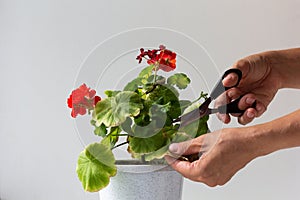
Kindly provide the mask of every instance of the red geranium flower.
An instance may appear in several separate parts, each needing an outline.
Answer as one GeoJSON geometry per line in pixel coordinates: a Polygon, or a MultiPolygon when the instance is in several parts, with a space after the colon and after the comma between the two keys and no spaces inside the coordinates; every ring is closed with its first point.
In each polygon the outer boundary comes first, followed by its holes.
{"type": "Polygon", "coordinates": [[[164,46],[160,44],[159,49],[148,50],[146,51],[142,48],[140,49],[140,53],[137,57],[136,59],[141,63],[141,62],[144,57],[147,61],[147,63],[151,65],[151,64],[158,65],[158,69],[168,72],[175,69],[176,67],[176,53],[169,50],[164,46]]]}
{"type": "Polygon", "coordinates": [[[87,113],[87,109],[89,111],[93,109],[97,103],[97,102],[101,100],[102,99],[98,96],[95,96],[96,92],[96,91],[87,87],[86,84],[82,84],[80,87],[72,91],[71,95],[70,96],[67,100],[68,107],[72,109],[71,114],[71,115],[73,118],[77,117],[78,114],[83,115],[87,113]]]}
{"type": "Polygon", "coordinates": [[[168,72],[174,70],[176,67],[176,53],[173,52],[169,50],[164,49],[166,50],[161,51],[158,57],[160,58],[158,59],[159,65],[159,69],[163,69],[161,70],[168,72]]]}

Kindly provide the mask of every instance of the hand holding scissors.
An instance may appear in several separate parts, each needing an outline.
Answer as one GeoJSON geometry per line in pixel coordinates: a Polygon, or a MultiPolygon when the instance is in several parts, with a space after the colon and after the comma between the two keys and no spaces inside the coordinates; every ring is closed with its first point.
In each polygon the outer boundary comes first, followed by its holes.
{"type": "MultiPolygon", "coordinates": [[[[239,102],[243,96],[241,96],[233,101],[227,104],[219,106],[216,108],[209,108],[210,103],[217,98],[226,91],[234,87],[238,86],[242,77],[242,72],[238,69],[233,68],[226,71],[225,72],[212,91],[210,97],[205,100],[198,109],[196,109],[188,113],[183,115],[177,119],[176,118],[175,122],[179,121],[181,122],[181,126],[185,126],[189,124],[198,119],[208,115],[217,113],[224,114],[243,114],[245,110],[242,110],[238,108],[238,106],[239,102]],[[227,75],[231,74],[232,73],[236,74],[238,78],[237,83],[230,87],[224,87],[222,81],[227,75]]],[[[255,107],[256,103],[255,101],[251,107],[255,107]]]]}

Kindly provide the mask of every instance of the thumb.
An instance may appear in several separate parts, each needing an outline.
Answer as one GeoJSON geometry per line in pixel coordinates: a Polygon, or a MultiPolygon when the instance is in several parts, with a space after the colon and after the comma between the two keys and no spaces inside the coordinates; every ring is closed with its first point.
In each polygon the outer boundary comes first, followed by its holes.
{"type": "MultiPolygon", "coordinates": [[[[245,79],[249,73],[250,68],[253,58],[252,58],[253,56],[245,58],[239,60],[235,63],[234,64],[231,68],[235,68],[240,70],[242,73],[242,79],[245,79]]],[[[223,85],[226,87],[231,87],[237,83],[238,79],[238,75],[234,73],[229,73],[223,80],[223,85]]]]}
{"type": "Polygon", "coordinates": [[[224,78],[222,82],[225,87],[232,87],[234,84],[235,86],[238,80],[238,75],[234,73],[231,73],[229,74],[224,78]]]}

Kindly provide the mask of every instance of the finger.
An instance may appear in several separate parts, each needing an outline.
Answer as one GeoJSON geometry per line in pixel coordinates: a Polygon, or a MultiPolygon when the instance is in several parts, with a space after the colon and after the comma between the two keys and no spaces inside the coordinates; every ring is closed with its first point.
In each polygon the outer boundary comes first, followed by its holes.
{"type": "Polygon", "coordinates": [[[222,114],[218,113],[216,114],[219,120],[226,124],[230,123],[231,120],[230,115],[226,114],[222,114]]]}
{"type": "Polygon", "coordinates": [[[181,174],[185,177],[191,180],[199,182],[202,182],[211,187],[213,187],[217,185],[216,179],[215,177],[210,175],[206,177],[202,176],[201,174],[202,174],[201,170],[203,171],[201,168],[199,160],[191,163],[186,161],[180,161],[173,158],[169,156],[165,156],[165,159],[170,166],[175,170],[181,174]]]}
{"type": "Polygon", "coordinates": [[[172,143],[169,147],[169,151],[174,154],[177,155],[189,155],[193,154],[200,153],[201,149],[201,148],[205,147],[203,146],[204,136],[204,135],[191,140],[179,143],[172,143]]]}
{"type": "Polygon", "coordinates": [[[253,108],[250,108],[246,109],[242,116],[238,117],[238,122],[243,125],[245,125],[253,121],[254,118],[257,117],[257,111],[253,108]]]}
{"type": "MultiPolygon", "coordinates": [[[[230,102],[231,100],[231,98],[229,97],[227,92],[225,92],[225,93],[219,96],[216,100],[214,104],[215,109],[216,108],[222,105],[224,105],[230,102]]],[[[230,116],[228,114],[224,114],[218,113],[216,114],[219,120],[226,124],[230,122],[230,116]]]]}
{"type": "Polygon", "coordinates": [[[225,87],[231,87],[235,85],[237,83],[238,79],[238,75],[234,73],[231,73],[229,74],[224,78],[222,82],[225,87]]]}
{"type": "Polygon", "coordinates": [[[228,103],[235,99],[239,98],[242,94],[245,94],[237,88],[232,88],[228,90],[227,89],[226,94],[228,99],[227,102],[228,103]]]}
{"type": "Polygon", "coordinates": [[[240,110],[244,110],[246,111],[242,114],[243,115],[238,117],[238,122],[243,125],[245,125],[253,121],[254,118],[258,116],[258,113],[255,108],[251,108],[255,103],[256,102],[256,98],[254,94],[249,93],[249,94],[244,95],[239,102],[238,106],[240,110]]]}
{"type": "MultiPolygon", "coordinates": [[[[246,109],[242,116],[238,116],[238,122],[243,125],[245,125],[253,121],[253,119],[259,117],[265,112],[266,108],[261,102],[257,102],[255,107],[253,108],[251,107],[246,109]]],[[[249,103],[250,105],[250,102],[249,103]]]]}
{"type": "MultiPolygon", "coordinates": [[[[241,91],[236,88],[233,88],[227,91],[219,97],[216,99],[214,107],[218,107],[219,106],[224,105],[230,102],[234,99],[236,99],[241,95],[241,91]]],[[[219,120],[226,124],[227,124],[231,121],[231,117],[229,116],[231,115],[218,113],[216,114],[219,120]]]]}
{"type": "MultiPolygon", "coordinates": [[[[256,117],[257,117],[257,112],[250,109],[251,110],[246,111],[246,109],[251,107],[255,104],[256,100],[255,95],[253,94],[246,94],[239,100],[238,105],[239,109],[241,110],[245,110],[243,113],[242,117],[239,116],[242,114],[236,113],[231,113],[230,115],[235,117],[239,117],[238,119],[241,124],[246,124],[250,122],[256,117]]],[[[217,116],[219,119],[225,123],[229,123],[230,121],[230,116],[227,114],[222,114],[218,113],[217,116]]],[[[230,98],[231,100],[235,99],[236,96],[239,95],[240,92],[238,90],[234,90],[227,96],[231,96],[230,98]]]]}
{"type": "Polygon", "coordinates": [[[236,68],[242,71],[242,76],[243,74],[242,79],[243,79],[249,74],[251,62],[250,61],[248,58],[243,58],[245,59],[238,60],[232,67],[232,68],[236,68]]]}
{"type": "Polygon", "coordinates": [[[173,158],[169,156],[165,156],[165,159],[170,166],[175,170],[181,174],[185,177],[190,179],[192,180],[196,180],[196,176],[198,181],[199,178],[197,176],[199,173],[199,169],[198,165],[199,163],[200,162],[196,161],[192,163],[185,161],[180,161],[173,158]]]}
{"type": "Polygon", "coordinates": [[[257,117],[259,117],[266,111],[266,107],[265,104],[264,104],[259,101],[257,101],[256,105],[255,109],[256,108],[257,113],[257,117]]]}
{"type": "Polygon", "coordinates": [[[249,94],[245,94],[240,100],[238,104],[239,109],[244,110],[250,107],[255,103],[256,99],[255,95],[251,93],[247,93],[249,94]]]}

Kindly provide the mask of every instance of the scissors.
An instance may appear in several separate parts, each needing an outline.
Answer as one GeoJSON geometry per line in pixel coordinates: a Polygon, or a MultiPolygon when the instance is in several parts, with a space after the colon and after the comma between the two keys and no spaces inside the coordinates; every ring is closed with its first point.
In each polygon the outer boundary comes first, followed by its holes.
{"type": "MultiPolygon", "coordinates": [[[[180,126],[182,127],[187,125],[203,117],[208,115],[217,113],[226,114],[232,113],[239,114],[243,114],[245,110],[238,109],[238,105],[240,100],[243,96],[241,96],[228,104],[222,105],[216,108],[209,108],[209,104],[227,90],[238,86],[242,77],[242,71],[238,69],[234,68],[226,71],[225,72],[222,77],[217,83],[211,93],[210,97],[205,100],[198,109],[196,109],[188,113],[183,115],[175,120],[174,122],[181,122],[180,126]],[[236,74],[238,78],[237,83],[234,85],[230,87],[224,87],[222,81],[227,75],[232,74],[230,73],[236,74]]],[[[256,102],[251,106],[255,107],[256,102]]]]}

